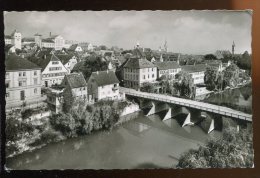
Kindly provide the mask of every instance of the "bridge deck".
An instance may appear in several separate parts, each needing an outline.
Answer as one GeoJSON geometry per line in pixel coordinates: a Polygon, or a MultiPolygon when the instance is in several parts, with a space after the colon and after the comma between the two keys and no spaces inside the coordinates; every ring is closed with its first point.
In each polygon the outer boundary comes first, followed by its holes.
{"type": "Polygon", "coordinates": [[[162,102],[174,104],[188,107],[198,109],[204,111],[215,113],[225,116],[236,118],[252,122],[252,115],[226,107],[221,106],[193,100],[181,98],[170,96],[159,94],[143,92],[128,88],[120,87],[120,91],[125,92],[126,95],[134,96],[142,98],[149,99],[162,102]]]}

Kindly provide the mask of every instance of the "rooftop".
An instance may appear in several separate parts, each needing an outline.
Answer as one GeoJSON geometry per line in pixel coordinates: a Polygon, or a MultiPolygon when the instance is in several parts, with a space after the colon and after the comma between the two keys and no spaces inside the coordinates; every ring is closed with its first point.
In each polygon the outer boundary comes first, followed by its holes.
{"type": "Polygon", "coordinates": [[[66,77],[64,79],[69,83],[67,84],[71,87],[69,88],[75,88],[86,87],[87,85],[87,83],[82,74],[83,73],[72,73],[64,76],[66,77]]]}
{"type": "Polygon", "coordinates": [[[203,64],[198,64],[196,65],[185,65],[181,66],[182,70],[188,72],[188,73],[197,72],[201,72],[206,70],[207,65],[203,64]]]}
{"type": "Polygon", "coordinates": [[[156,62],[155,65],[159,70],[176,69],[181,67],[180,66],[177,62],[172,61],[168,61],[166,62],[156,62]]]}
{"type": "Polygon", "coordinates": [[[126,63],[124,66],[124,67],[129,68],[141,69],[144,68],[150,68],[155,67],[153,63],[144,58],[130,58],[126,63]]]}
{"type": "Polygon", "coordinates": [[[114,72],[115,71],[106,70],[108,71],[102,71],[92,72],[91,77],[89,78],[94,78],[94,79],[96,82],[98,86],[110,85],[111,84],[119,83],[119,81],[116,76],[114,72]]]}
{"type": "Polygon", "coordinates": [[[26,59],[22,58],[21,57],[16,55],[17,54],[10,54],[12,55],[8,55],[5,60],[6,71],[10,71],[8,70],[15,71],[21,70],[36,69],[41,69],[40,67],[26,59]]]}

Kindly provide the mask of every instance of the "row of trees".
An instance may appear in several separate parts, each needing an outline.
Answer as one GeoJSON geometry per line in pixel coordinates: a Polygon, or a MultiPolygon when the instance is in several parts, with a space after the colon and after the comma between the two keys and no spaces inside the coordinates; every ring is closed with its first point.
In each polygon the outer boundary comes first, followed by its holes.
{"type": "Polygon", "coordinates": [[[218,139],[212,139],[207,142],[205,146],[201,146],[197,149],[193,149],[185,153],[180,157],[179,162],[176,167],[179,168],[238,168],[249,167],[249,168],[253,167],[253,152],[252,129],[241,129],[238,133],[235,128],[225,129],[222,138],[218,139]]]}
{"type": "Polygon", "coordinates": [[[79,135],[83,135],[91,133],[93,131],[104,129],[112,129],[115,125],[119,119],[120,112],[124,109],[122,106],[126,107],[126,101],[119,102],[111,101],[101,101],[92,105],[87,105],[84,101],[78,100],[73,104],[73,107],[70,113],[61,113],[51,116],[50,121],[51,126],[56,130],[61,132],[64,136],[69,137],[74,137],[79,135]]]}
{"type": "Polygon", "coordinates": [[[205,72],[204,81],[208,90],[222,90],[226,87],[228,86],[231,87],[235,87],[241,82],[241,78],[243,80],[247,80],[250,78],[248,74],[244,72],[240,72],[240,71],[239,67],[235,64],[231,64],[231,65],[226,68],[226,69],[222,71],[218,71],[218,69],[213,67],[207,67],[206,71],[205,72]]]}

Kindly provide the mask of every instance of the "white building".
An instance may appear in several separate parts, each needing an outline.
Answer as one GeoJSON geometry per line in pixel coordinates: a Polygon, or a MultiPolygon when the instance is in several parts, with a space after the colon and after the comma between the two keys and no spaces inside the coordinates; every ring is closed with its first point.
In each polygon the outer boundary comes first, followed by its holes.
{"type": "Polygon", "coordinates": [[[117,99],[121,99],[123,95],[119,92],[119,81],[116,76],[114,72],[115,71],[111,71],[107,70],[108,71],[102,71],[92,72],[92,73],[88,81],[88,94],[93,96],[93,99],[96,101],[103,99],[110,99],[114,100],[117,99]]]}
{"type": "Polygon", "coordinates": [[[181,69],[180,65],[176,62],[170,61],[166,61],[168,62],[155,62],[154,64],[157,68],[157,78],[159,78],[163,76],[165,76],[169,79],[175,79],[175,75],[181,71],[181,69]]]}
{"type": "Polygon", "coordinates": [[[183,71],[184,71],[190,74],[192,78],[195,85],[198,84],[204,84],[204,78],[207,65],[203,64],[200,64],[196,65],[187,65],[181,66],[182,70],[183,71]]]}
{"type": "Polygon", "coordinates": [[[42,96],[41,98],[41,68],[38,66],[29,61],[14,54],[12,54],[7,56],[5,60],[6,70],[5,82],[6,90],[6,107],[7,109],[19,107],[26,106],[34,107],[39,105],[42,104],[43,98],[42,96]]]}
{"type": "Polygon", "coordinates": [[[148,82],[155,82],[157,78],[157,67],[151,62],[146,59],[145,58],[142,53],[137,47],[134,51],[134,55],[129,59],[128,60],[123,67],[123,74],[124,86],[126,87],[133,88],[137,89],[141,87],[143,83],[148,82]]]}
{"type": "Polygon", "coordinates": [[[51,55],[44,56],[44,59],[35,57],[36,58],[30,58],[31,62],[33,62],[42,68],[42,86],[47,87],[49,87],[56,84],[61,84],[62,81],[65,75],[69,73],[69,72],[66,68],[62,63],[60,59],[53,54],[49,54],[51,55]]]}
{"type": "Polygon", "coordinates": [[[5,36],[5,44],[8,45],[6,44],[10,44],[15,45],[13,46],[17,49],[21,49],[22,47],[22,34],[16,30],[14,30],[14,32],[9,36],[10,35],[5,36]]]}

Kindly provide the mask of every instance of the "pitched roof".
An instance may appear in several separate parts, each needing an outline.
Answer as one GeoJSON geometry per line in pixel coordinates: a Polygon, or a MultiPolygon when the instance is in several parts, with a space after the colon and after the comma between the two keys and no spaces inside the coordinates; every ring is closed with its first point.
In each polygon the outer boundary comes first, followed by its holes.
{"type": "Polygon", "coordinates": [[[85,61],[81,61],[77,63],[76,63],[71,71],[74,72],[76,72],[80,71],[81,67],[84,65],[85,61]]]}
{"type": "Polygon", "coordinates": [[[67,63],[71,58],[73,58],[74,55],[72,54],[56,54],[55,56],[59,58],[63,65],[67,63]]]}
{"type": "Polygon", "coordinates": [[[187,65],[181,66],[182,70],[190,73],[195,72],[201,72],[206,70],[207,65],[203,64],[199,64],[195,65],[187,65]]]}
{"type": "Polygon", "coordinates": [[[106,70],[108,71],[102,71],[92,72],[91,77],[92,78],[94,78],[98,86],[110,85],[111,84],[119,83],[119,81],[117,77],[116,76],[114,71],[106,70]]]}
{"type": "Polygon", "coordinates": [[[150,68],[155,67],[153,63],[144,58],[130,58],[126,63],[124,66],[124,67],[131,68],[139,69],[144,68],[150,68]]]}
{"type": "Polygon", "coordinates": [[[82,74],[83,73],[73,73],[65,75],[65,79],[66,79],[68,83],[71,88],[76,88],[83,87],[87,86],[87,83],[82,74]]]}
{"type": "Polygon", "coordinates": [[[11,70],[17,70],[34,69],[40,69],[40,67],[26,59],[22,58],[21,57],[16,55],[17,54],[10,54],[12,55],[8,55],[5,60],[6,71],[11,70]]]}
{"type": "Polygon", "coordinates": [[[155,62],[155,66],[160,70],[175,69],[180,68],[180,66],[177,62],[171,61],[167,61],[165,62],[155,62]]]}
{"type": "Polygon", "coordinates": [[[30,37],[26,37],[22,39],[22,42],[35,42],[35,39],[30,37]]]}
{"type": "Polygon", "coordinates": [[[51,60],[52,61],[60,61],[59,58],[58,58],[53,54],[51,55],[47,55],[46,58],[41,58],[33,56],[28,58],[28,60],[29,60],[37,65],[41,67],[42,71],[44,70],[51,60]]]}
{"type": "Polygon", "coordinates": [[[12,36],[10,35],[5,35],[5,39],[12,39],[12,36]]]}
{"type": "Polygon", "coordinates": [[[13,47],[15,46],[11,44],[6,44],[5,47],[5,52],[7,52],[13,47]]]}
{"type": "Polygon", "coordinates": [[[78,44],[72,44],[68,50],[75,51],[76,47],[77,49],[78,44]]]}

